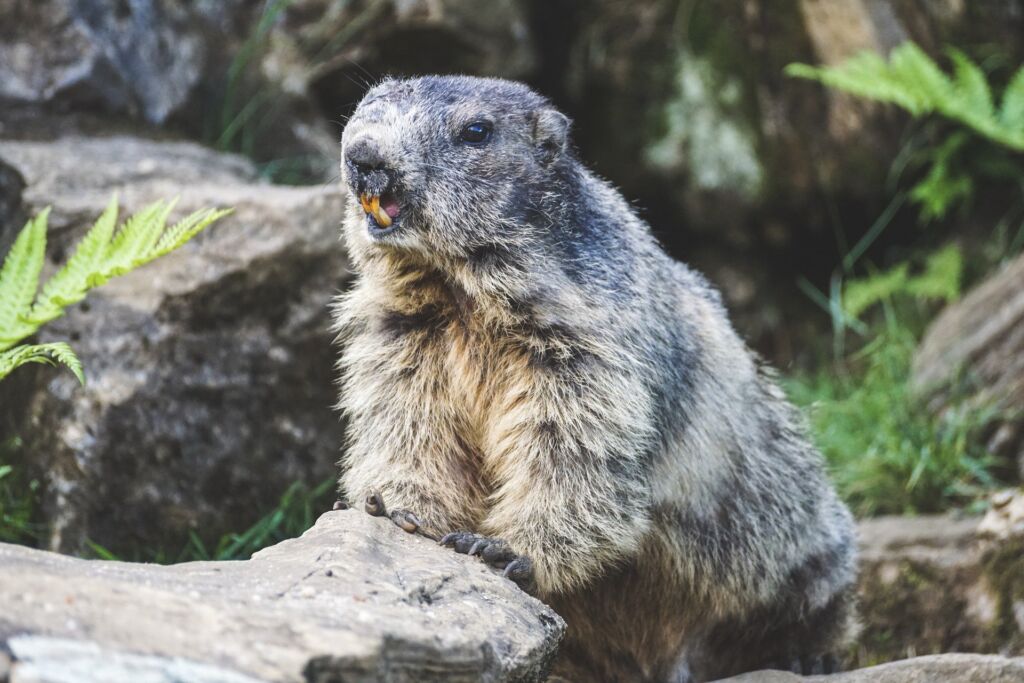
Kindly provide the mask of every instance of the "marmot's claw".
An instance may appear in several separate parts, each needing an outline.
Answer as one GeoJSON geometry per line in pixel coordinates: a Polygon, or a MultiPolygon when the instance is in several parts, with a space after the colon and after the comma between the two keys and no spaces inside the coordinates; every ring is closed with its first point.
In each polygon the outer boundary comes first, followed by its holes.
{"type": "Polygon", "coordinates": [[[440,544],[451,547],[458,553],[467,554],[477,541],[484,537],[468,531],[458,531],[446,534],[439,540],[440,544]]]}
{"type": "Polygon", "coordinates": [[[402,509],[391,510],[389,514],[390,519],[398,526],[408,533],[414,533],[421,527],[422,522],[415,514],[410,511],[402,509]]]}
{"type": "Polygon", "coordinates": [[[340,498],[335,501],[333,505],[332,510],[336,511],[339,510],[345,510],[350,508],[346,500],[340,498]]]}
{"type": "Polygon", "coordinates": [[[516,557],[506,565],[502,575],[513,581],[526,591],[533,585],[533,563],[528,557],[520,555],[516,557]]]}
{"type": "Polygon", "coordinates": [[[415,533],[435,541],[439,540],[436,536],[423,529],[423,522],[418,516],[409,510],[401,509],[396,509],[389,512],[386,507],[382,496],[379,491],[372,491],[366,498],[364,506],[365,510],[369,515],[379,517],[389,517],[393,523],[409,533],[415,533]]]}
{"type": "Polygon", "coordinates": [[[503,540],[484,537],[477,541],[470,550],[469,555],[478,555],[487,563],[500,568],[504,568],[510,563],[518,557],[508,544],[503,540]]]}
{"type": "Polygon", "coordinates": [[[383,498],[378,491],[372,491],[366,498],[364,506],[365,511],[372,516],[383,516],[387,515],[387,511],[384,502],[383,498]]]}
{"type": "Polygon", "coordinates": [[[516,554],[506,541],[481,535],[466,531],[459,531],[446,534],[439,541],[442,545],[449,546],[459,553],[479,556],[487,564],[503,570],[503,575],[516,583],[526,591],[533,584],[533,563],[528,557],[516,554]]]}
{"type": "Polygon", "coordinates": [[[391,510],[389,514],[390,519],[398,526],[408,533],[416,533],[435,541],[439,540],[436,536],[423,529],[423,522],[416,514],[408,510],[402,509],[391,510]]]}

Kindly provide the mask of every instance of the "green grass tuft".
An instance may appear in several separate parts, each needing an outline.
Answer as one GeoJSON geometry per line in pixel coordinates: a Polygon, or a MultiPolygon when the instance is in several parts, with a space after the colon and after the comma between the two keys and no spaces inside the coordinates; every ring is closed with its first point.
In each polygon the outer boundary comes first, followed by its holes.
{"type": "Polygon", "coordinates": [[[0,444],[0,542],[15,543],[34,546],[38,543],[43,528],[36,521],[39,485],[38,481],[26,477],[21,469],[13,463],[13,456],[21,446],[20,439],[12,438],[0,444]]]}
{"type": "Polygon", "coordinates": [[[916,338],[908,329],[891,320],[883,331],[839,368],[825,367],[812,374],[796,375],[783,382],[792,400],[808,412],[815,442],[824,453],[837,488],[857,515],[932,513],[971,504],[1000,484],[997,473],[1001,464],[983,447],[982,433],[999,412],[994,408],[978,408],[956,401],[940,417],[933,416],[912,394],[908,384],[916,338]]]}
{"type": "Polygon", "coordinates": [[[98,559],[154,562],[162,564],[172,564],[191,561],[228,560],[245,560],[261,549],[300,535],[310,528],[321,514],[329,510],[335,497],[335,478],[330,478],[313,487],[308,486],[301,482],[295,482],[288,487],[272,510],[245,531],[223,534],[212,547],[204,541],[199,533],[192,531],[186,544],[178,552],[170,552],[165,548],[139,547],[126,555],[119,555],[91,539],[86,541],[87,545],[93,556],[98,559]]]}

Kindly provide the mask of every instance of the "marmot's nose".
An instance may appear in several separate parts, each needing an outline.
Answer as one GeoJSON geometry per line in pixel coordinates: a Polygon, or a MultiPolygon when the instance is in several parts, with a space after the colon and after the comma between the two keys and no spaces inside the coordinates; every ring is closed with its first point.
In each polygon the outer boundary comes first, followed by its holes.
{"type": "Polygon", "coordinates": [[[364,138],[351,144],[346,151],[346,159],[354,168],[360,176],[367,176],[376,171],[389,171],[379,145],[372,141],[364,138]]]}

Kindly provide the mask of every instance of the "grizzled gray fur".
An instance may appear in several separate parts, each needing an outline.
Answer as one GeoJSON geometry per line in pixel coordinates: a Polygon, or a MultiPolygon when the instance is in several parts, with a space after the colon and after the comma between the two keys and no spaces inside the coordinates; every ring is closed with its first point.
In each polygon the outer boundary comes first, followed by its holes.
{"type": "Polygon", "coordinates": [[[360,277],[336,305],[348,433],[341,486],[352,500],[369,499],[368,509],[487,561],[555,607],[570,626],[553,674],[572,681],[705,681],[757,668],[830,669],[851,628],[855,554],[852,519],[825,476],[820,455],[806,439],[800,417],[763,366],[732,329],[719,295],[702,276],[668,257],[621,194],[583,167],[568,142],[569,121],[545,99],[518,83],[462,76],[385,81],[368,92],[344,131],[342,172],[351,194],[343,231],[360,277]]]}

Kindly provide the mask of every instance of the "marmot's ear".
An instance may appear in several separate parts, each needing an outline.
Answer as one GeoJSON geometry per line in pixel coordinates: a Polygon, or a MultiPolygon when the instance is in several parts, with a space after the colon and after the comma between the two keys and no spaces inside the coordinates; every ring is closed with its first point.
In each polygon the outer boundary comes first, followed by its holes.
{"type": "Polygon", "coordinates": [[[567,147],[569,129],[571,123],[569,118],[557,110],[550,108],[544,108],[533,113],[533,138],[541,160],[546,165],[550,164],[561,156],[567,147]]]}

